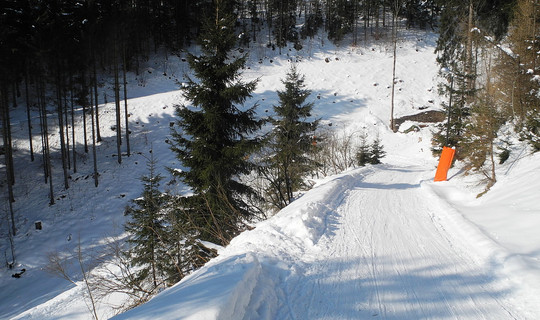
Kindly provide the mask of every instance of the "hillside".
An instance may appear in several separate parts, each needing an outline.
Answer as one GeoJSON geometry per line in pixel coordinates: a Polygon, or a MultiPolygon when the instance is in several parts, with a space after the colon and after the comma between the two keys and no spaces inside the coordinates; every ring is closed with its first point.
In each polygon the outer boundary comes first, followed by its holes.
{"type": "MultiPolygon", "coordinates": [[[[377,42],[358,47],[337,47],[319,37],[305,44],[303,51],[290,50],[280,56],[265,46],[252,48],[249,67],[243,74],[247,80],[259,78],[260,82],[250,103],[259,103],[259,114],[265,115],[278,102],[276,92],[291,62],[296,63],[315,102],[315,117],[341,134],[366,133],[371,137],[380,136],[387,155],[383,165],[354,170],[316,182],[316,187],[274,217],[238,237],[205,267],[159,295],[149,303],[118,317],[122,319],[142,318],[169,319],[184,314],[193,318],[246,319],[348,318],[379,317],[392,319],[445,318],[533,319],[540,317],[538,298],[540,238],[534,228],[540,220],[540,206],[536,200],[540,177],[539,155],[529,156],[525,147],[517,144],[510,160],[498,169],[499,181],[485,197],[474,199],[478,191],[476,178],[461,176],[460,163],[450,172],[451,181],[435,184],[431,180],[437,163],[430,151],[431,127],[403,134],[413,123],[405,122],[397,134],[389,130],[390,90],[392,79],[392,51],[389,43],[377,42]]],[[[181,193],[184,187],[171,179],[165,167],[180,168],[166,142],[174,116],[174,105],[184,102],[179,87],[188,68],[181,58],[155,54],[139,77],[129,74],[129,105],[133,155],[118,165],[115,158],[113,104],[101,105],[104,141],[99,145],[100,186],[95,189],[89,177],[92,171],[90,155],[71,179],[71,189],[58,192],[56,205],[48,206],[47,187],[39,178],[40,165],[29,161],[26,155],[18,154],[16,165],[27,168],[18,178],[17,193],[25,195],[16,202],[18,233],[15,242],[18,263],[15,270],[2,269],[0,277],[0,319],[91,319],[76,254],[79,247],[84,251],[83,264],[89,268],[96,264],[91,255],[105,248],[107,238],[123,236],[124,209],[130,200],[139,196],[142,188],[139,178],[146,173],[146,162],[152,152],[158,162],[159,171],[167,178],[163,184],[167,192],[181,193]],[[45,271],[50,255],[67,257],[67,271],[74,283],[53,276],[45,271]],[[18,280],[10,275],[23,268],[27,271],[18,280]],[[43,230],[35,230],[35,221],[42,221],[43,230]]],[[[396,117],[415,114],[423,110],[439,110],[441,99],[437,94],[437,70],[434,53],[436,34],[407,30],[399,44],[397,66],[396,117]]],[[[21,107],[12,116],[15,143],[22,151],[26,143],[25,114],[21,107]]],[[[97,304],[100,318],[109,318],[124,298],[115,295],[97,304]]],[[[112,93],[109,82],[99,94],[112,93]]],[[[2,251],[7,252],[8,244],[2,242],[2,251]]]]}

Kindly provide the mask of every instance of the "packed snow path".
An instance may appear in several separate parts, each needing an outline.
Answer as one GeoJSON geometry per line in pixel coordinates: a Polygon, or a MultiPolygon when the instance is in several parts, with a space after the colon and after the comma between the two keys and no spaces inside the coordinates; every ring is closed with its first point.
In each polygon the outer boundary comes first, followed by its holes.
{"type": "Polygon", "coordinates": [[[525,319],[522,301],[516,300],[516,289],[509,280],[497,275],[497,267],[479,245],[480,240],[468,224],[460,222],[460,214],[434,192],[433,173],[425,167],[386,164],[354,170],[333,178],[315,187],[272,218],[262,223],[255,229],[241,234],[210,263],[148,303],[121,315],[117,319],[293,319],[509,319],[525,319]]]}
{"type": "Polygon", "coordinates": [[[519,318],[508,307],[504,298],[506,289],[500,286],[484,267],[477,264],[462,242],[445,231],[436,221],[433,212],[442,208],[420,185],[423,169],[386,166],[381,170],[371,170],[355,180],[345,192],[336,189],[337,205],[328,219],[330,223],[326,233],[318,243],[319,259],[298,266],[303,270],[287,280],[283,288],[285,297],[276,319],[366,319],[370,318],[393,319],[511,319],[519,318]]]}

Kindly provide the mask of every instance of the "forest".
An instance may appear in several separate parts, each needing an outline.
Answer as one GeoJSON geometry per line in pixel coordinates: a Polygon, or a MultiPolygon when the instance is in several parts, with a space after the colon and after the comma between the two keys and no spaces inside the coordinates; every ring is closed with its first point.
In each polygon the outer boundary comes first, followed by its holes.
{"type": "MultiPolygon", "coordinates": [[[[99,164],[96,159],[97,146],[101,142],[99,108],[106,98],[99,95],[99,74],[114,78],[115,127],[118,164],[130,155],[130,127],[126,72],[141,73],[140,64],[160,49],[174,56],[185,52],[193,77],[183,89],[184,96],[192,102],[190,106],[176,105],[177,125],[171,140],[171,150],[189,171],[170,171],[193,190],[193,196],[172,196],[159,191],[161,176],[155,173],[155,161],[150,158],[141,197],[133,201],[126,211],[131,219],[124,227],[131,237],[128,241],[126,276],[110,286],[130,292],[135,304],[143,302],[164,287],[172,285],[217,254],[205,242],[226,245],[239,233],[250,228],[250,222],[288,205],[297,191],[309,188],[304,178],[317,173],[334,173],[353,165],[377,164],[384,155],[380,141],[367,142],[340,159],[344,164],[335,165],[335,146],[329,146],[330,137],[317,134],[318,120],[309,120],[313,104],[309,102],[304,76],[292,67],[283,82],[285,90],[278,92],[280,104],[274,108],[276,116],[268,119],[259,118],[252,107],[241,107],[256,87],[256,81],[244,82],[240,75],[246,63],[246,54],[232,57],[230,53],[239,48],[244,52],[253,44],[260,43],[280,53],[290,43],[299,51],[304,41],[323,31],[334,44],[350,39],[347,45],[359,46],[368,41],[393,41],[395,50],[400,28],[428,28],[439,33],[436,51],[441,77],[446,80],[439,84],[439,94],[445,97],[442,108],[447,116],[433,139],[433,153],[438,154],[444,146],[456,147],[458,159],[466,162],[469,169],[485,176],[488,190],[496,181],[495,164],[506,160],[510,149],[495,144],[500,128],[509,126],[536,151],[540,151],[540,67],[536,62],[540,54],[540,6],[536,0],[489,1],[482,0],[197,0],[130,1],[8,0],[0,4],[0,96],[2,148],[2,191],[9,209],[10,239],[18,233],[12,206],[18,196],[13,190],[17,170],[11,134],[10,111],[26,107],[30,149],[25,151],[43,170],[43,182],[49,186],[49,204],[56,203],[53,179],[61,181],[64,189],[70,188],[70,174],[76,172],[82,152],[92,157],[94,186],[99,187],[99,164]],[[82,145],[75,144],[76,110],[82,110],[84,141],[82,145]],[[251,175],[262,177],[262,186],[249,185],[237,177],[251,175]],[[49,139],[53,133],[60,138],[59,150],[50,148],[49,139]],[[55,172],[51,154],[59,154],[61,172],[55,172]],[[30,112],[39,112],[39,124],[30,122],[30,112]],[[268,122],[274,129],[269,134],[258,134],[268,122]],[[197,44],[203,53],[196,56],[187,51],[197,44]],[[47,123],[51,116],[56,119],[57,128],[47,123]],[[32,145],[38,135],[41,145],[32,145]]],[[[393,117],[388,126],[395,129],[393,117]]]]}

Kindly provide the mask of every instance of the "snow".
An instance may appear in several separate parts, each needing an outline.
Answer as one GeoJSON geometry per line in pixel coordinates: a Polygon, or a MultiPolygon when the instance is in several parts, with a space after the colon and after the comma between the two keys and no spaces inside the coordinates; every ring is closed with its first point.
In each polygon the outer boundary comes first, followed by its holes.
{"type": "MultiPolygon", "coordinates": [[[[540,205],[538,199],[540,184],[540,154],[531,155],[524,144],[514,144],[510,160],[497,167],[498,182],[481,198],[475,197],[483,189],[478,184],[478,176],[463,175],[463,165],[459,163],[449,171],[449,182],[432,182],[437,162],[430,152],[432,128],[421,128],[419,132],[401,133],[411,126],[404,122],[397,134],[388,129],[392,75],[392,45],[382,41],[356,47],[336,46],[317,38],[305,42],[303,51],[283,49],[282,56],[264,46],[252,48],[248,70],[244,70],[244,80],[261,79],[249,104],[259,102],[259,113],[263,114],[278,102],[276,91],[282,89],[282,81],[292,62],[305,77],[307,88],[312,90],[311,100],[315,103],[314,117],[345,135],[367,133],[370,138],[379,137],[387,154],[382,165],[363,167],[317,180],[315,186],[277,214],[236,238],[205,266],[159,294],[145,304],[119,315],[113,319],[419,319],[423,318],[488,319],[540,319],[540,205]]],[[[97,253],[104,249],[108,237],[123,237],[124,207],[141,194],[143,184],[137,179],[147,173],[146,162],[152,152],[158,162],[158,172],[167,177],[162,184],[165,191],[174,194],[188,191],[170,177],[165,167],[183,170],[164,141],[170,136],[170,123],[175,121],[174,105],[184,103],[178,83],[182,83],[187,64],[178,59],[157,54],[145,67],[153,73],[130,74],[129,101],[132,157],[124,157],[121,165],[116,162],[115,134],[109,127],[115,123],[112,103],[100,107],[103,141],[99,146],[100,187],[93,188],[91,155],[72,178],[67,192],[57,186],[57,204],[48,206],[47,187],[41,180],[39,165],[30,163],[26,154],[17,158],[17,164],[30,168],[18,176],[17,194],[23,194],[15,204],[19,233],[15,239],[18,264],[15,269],[0,271],[0,319],[91,319],[76,252],[79,245],[85,253],[82,263],[89,269],[93,266],[92,252],[97,253]],[[68,258],[67,270],[74,284],[44,272],[51,252],[68,258]],[[12,278],[11,274],[23,267],[28,271],[18,279],[12,278]],[[43,230],[34,230],[34,221],[43,222],[43,230]]],[[[437,69],[434,52],[436,34],[404,29],[397,53],[395,117],[417,113],[422,109],[438,110],[442,98],[437,95],[437,69]]],[[[27,137],[24,108],[14,110],[14,138],[20,149],[24,151],[27,137]]],[[[98,303],[98,316],[110,318],[125,297],[115,296],[98,303]]]]}

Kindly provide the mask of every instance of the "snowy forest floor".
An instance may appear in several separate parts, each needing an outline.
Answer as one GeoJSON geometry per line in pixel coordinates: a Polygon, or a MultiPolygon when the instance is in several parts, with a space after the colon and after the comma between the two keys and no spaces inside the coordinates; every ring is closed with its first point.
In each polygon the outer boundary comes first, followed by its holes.
{"type": "MultiPolygon", "coordinates": [[[[540,318],[540,235],[536,230],[540,224],[540,167],[539,154],[529,155],[524,145],[515,143],[509,161],[497,169],[498,183],[480,199],[474,198],[482,189],[477,176],[464,176],[460,162],[450,172],[448,182],[431,183],[437,162],[430,152],[433,125],[406,134],[402,132],[415,124],[409,121],[402,124],[397,134],[389,130],[392,54],[390,41],[374,42],[357,47],[336,46],[321,38],[306,41],[302,51],[284,49],[282,56],[263,45],[251,47],[249,68],[243,73],[246,80],[260,78],[260,83],[248,104],[258,102],[260,116],[270,114],[290,62],[296,62],[299,72],[305,75],[307,88],[311,90],[315,116],[339,134],[356,136],[366,133],[370,139],[380,138],[387,154],[383,165],[350,170],[342,174],[316,181],[316,186],[278,214],[237,238],[206,266],[144,305],[117,317],[123,319],[324,319],[535,319],[540,318]]],[[[17,167],[27,169],[18,171],[15,210],[19,232],[14,240],[18,263],[15,270],[1,269],[0,274],[0,319],[91,319],[75,253],[80,245],[85,254],[83,263],[90,268],[94,263],[91,253],[104,249],[107,237],[123,236],[124,207],[143,190],[139,178],[148,172],[145,165],[152,149],[161,173],[167,177],[163,185],[167,192],[182,193],[185,187],[170,178],[165,167],[180,168],[165,140],[170,136],[170,123],[175,120],[173,105],[184,103],[179,87],[189,67],[179,57],[156,54],[140,75],[130,74],[128,89],[132,148],[133,155],[118,165],[115,158],[114,103],[102,104],[100,108],[103,141],[98,147],[99,188],[93,187],[91,157],[82,151],[82,132],[77,132],[81,161],[78,174],[72,174],[69,190],[62,190],[59,178],[55,181],[58,202],[48,206],[47,187],[42,181],[40,159],[33,163],[28,160],[24,108],[20,107],[12,113],[17,167]],[[51,252],[68,258],[67,270],[75,284],[53,276],[45,271],[51,252]],[[18,280],[10,275],[23,268],[27,271],[18,280]],[[35,221],[42,221],[43,230],[34,230],[35,221]]],[[[423,110],[440,110],[441,97],[437,95],[437,67],[433,51],[437,35],[415,30],[402,30],[397,55],[396,117],[415,114],[423,110]]],[[[114,307],[122,303],[122,297],[112,297],[97,304],[100,318],[108,318],[114,314],[114,307]]],[[[105,77],[100,94],[112,102],[112,82],[105,77]]],[[[9,252],[9,242],[3,238],[2,252],[9,252]]],[[[3,218],[0,226],[3,235],[8,226],[3,218]]]]}

